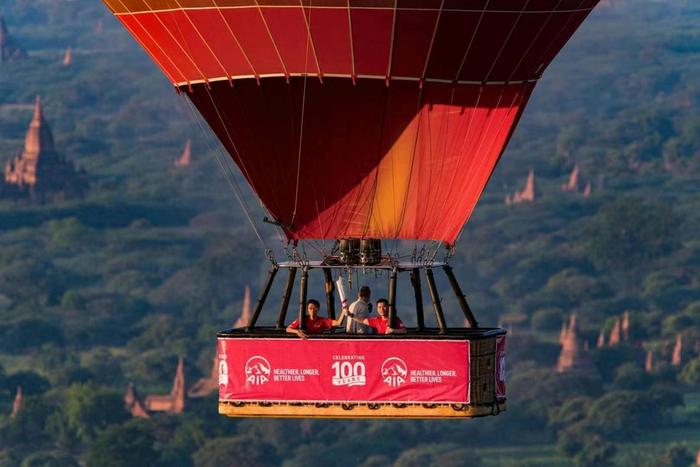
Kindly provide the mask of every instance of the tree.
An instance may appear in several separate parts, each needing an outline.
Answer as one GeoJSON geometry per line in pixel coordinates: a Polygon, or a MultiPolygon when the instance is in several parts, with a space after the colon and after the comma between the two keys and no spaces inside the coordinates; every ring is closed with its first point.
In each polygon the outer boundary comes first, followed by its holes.
{"type": "Polygon", "coordinates": [[[656,428],[663,414],[662,410],[653,398],[646,394],[629,391],[614,391],[606,394],[597,400],[589,409],[587,420],[595,430],[613,440],[628,440],[647,430],[652,430],[656,428]]]}
{"type": "Polygon", "coordinates": [[[642,358],[642,354],[641,350],[628,345],[617,345],[617,346],[598,348],[591,350],[591,357],[597,369],[605,380],[612,380],[615,376],[617,368],[626,363],[632,361],[638,361],[642,358]]]}
{"type": "Polygon", "coordinates": [[[685,444],[673,443],[667,447],[661,458],[662,465],[668,467],[687,467],[696,460],[685,444]]]}
{"type": "Polygon", "coordinates": [[[696,358],[689,361],[684,367],[679,376],[679,379],[683,382],[690,385],[696,385],[700,383],[700,358],[696,358]]]}
{"type": "Polygon", "coordinates": [[[16,448],[22,446],[36,446],[47,440],[44,430],[45,422],[52,412],[53,408],[45,402],[43,398],[39,396],[25,397],[22,408],[17,416],[13,419],[7,420],[5,424],[0,427],[0,450],[3,448],[16,448]]]}
{"type": "Polygon", "coordinates": [[[591,397],[581,396],[575,396],[569,399],[568,399],[558,407],[551,410],[549,414],[549,426],[557,430],[570,426],[585,419],[587,415],[587,411],[592,401],[591,397]]]}
{"type": "Polygon", "coordinates": [[[89,442],[102,430],[113,424],[119,423],[127,419],[128,415],[124,408],[121,394],[106,388],[84,384],[73,384],[66,392],[64,408],[68,425],[83,442],[89,442]]]}
{"type": "Polygon", "coordinates": [[[673,250],[677,244],[677,233],[680,220],[675,215],[671,206],[656,204],[646,204],[638,198],[626,198],[604,205],[590,221],[584,233],[587,239],[586,250],[596,263],[602,266],[628,267],[636,265],[643,261],[654,259],[673,250]]]}
{"type": "Polygon", "coordinates": [[[563,316],[561,309],[557,308],[543,308],[545,309],[540,309],[534,312],[531,319],[531,324],[535,329],[543,331],[554,331],[561,327],[563,316]]]}
{"type": "Polygon", "coordinates": [[[459,467],[463,466],[474,467],[478,467],[482,465],[481,459],[468,450],[453,444],[444,443],[418,446],[410,449],[403,452],[394,463],[394,467],[459,467]]]}
{"type": "MultiPolygon", "coordinates": [[[[20,371],[7,376],[4,385],[7,390],[13,391],[20,385],[24,395],[34,395],[43,393],[50,388],[50,383],[44,378],[35,372],[29,371],[20,371]]],[[[1,379],[0,381],[0,387],[2,386],[1,379]]]]}
{"type": "Polygon", "coordinates": [[[79,467],[78,462],[68,454],[59,452],[41,452],[32,454],[22,460],[20,467],[79,467]]]}
{"type": "Polygon", "coordinates": [[[622,365],[615,370],[615,376],[614,383],[619,389],[640,390],[646,389],[652,384],[652,377],[635,363],[627,363],[622,365]]]}
{"type": "Polygon", "coordinates": [[[194,454],[195,467],[218,467],[224,465],[235,467],[270,467],[278,465],[279,459],[274,446],[258,438],[243,435],[234,437],[212,439],[208,442],[194,454]]]}
{"type": "Polygon", "coordinates": [[[155,438],[147,422],[140,420],[131,420],[122,424],[108,427],[97,436],[94,442],[90,444],[87,454],[87,466],[92,467],[131,467],[139,465],[148,466],[156,465],[159,453],[154,449],[155,438]]]}
{"type": "Polygon", "coordinates": [[[575,460],[577,465],[583,467],[604,467],[613,465],[611,460],[617,451],[616,446],[606,441],[600,436],[593,436],[586,439],[583,446],[583,449],[576,455],[575,460]]]}

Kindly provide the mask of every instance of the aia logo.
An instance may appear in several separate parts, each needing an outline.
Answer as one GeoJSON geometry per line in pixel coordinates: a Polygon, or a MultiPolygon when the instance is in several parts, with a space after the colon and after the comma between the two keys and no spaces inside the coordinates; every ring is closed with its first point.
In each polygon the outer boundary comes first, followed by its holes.
{"type": "Polygon", "coordinates": [[[264,358],[260,356],[253,356],[246,362],[245,367],[246,382],[255,385],[261,385],[269,381],[270,371],[271,373],[271,367],[268,361],[264,358]]]}
{"type": "Polygon", "coordinates": [[[402,359],[395,357],[389,357],[383,363],[381,369],[382,379],[384,383],[390,386],[397,387],[405,383],[407,376],[407,366],[402,359]]]}

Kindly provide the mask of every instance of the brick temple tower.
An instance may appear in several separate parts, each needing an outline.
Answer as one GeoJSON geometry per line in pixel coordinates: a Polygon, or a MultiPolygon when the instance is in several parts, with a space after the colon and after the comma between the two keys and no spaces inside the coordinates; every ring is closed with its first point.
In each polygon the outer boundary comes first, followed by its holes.
{"type": "Polygon", "coordinates": [[[21,411],[23,406],[23,400],[24,402],[23,394],[21,386],[18,386],[16,392],[13,404],[11,415],[12,419],[16,418],[21,411]]]}
{"type": "Polygon", "coordinates": [[[568,326],[560,337],[560,341],[562,348],[556,367],[556,371],[560,373],[575,370],[579,370],[590,371],[594,369],[593,364],[586,345],[580,345],[578,338],[577,316],[573,313],[570,317],[568,326]]]}
{"type": "Polygon", "coordinates": [[[507,196],[505,200],[505,205],[510,205],[519,204],[525,202],[531,202],[535,201],[537,194],[535,176],[534,169],[529,169],[528,176],[525,185],[522,191],[516,191],[512,196],[507,196]]]}
{"type": "Polygon", "coordinates": [[[53,135],[49,126],[45,120],[41,99],[37,96],[34,108],[34,114],[26,134],[22,153],[6,163],[4,173],[4,182],[9,187],[13,187],[17,195],[28,194],[43,201],[48,194],[59,192],[69,196],[81,196],[87,186],[84,174],[76,170],[71,162],[59,155],[55,149],[53,135]]]}

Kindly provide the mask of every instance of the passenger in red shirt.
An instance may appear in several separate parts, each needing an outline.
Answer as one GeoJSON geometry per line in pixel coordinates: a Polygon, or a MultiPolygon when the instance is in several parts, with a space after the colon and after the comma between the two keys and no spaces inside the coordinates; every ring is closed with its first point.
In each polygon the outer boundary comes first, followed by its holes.
{"type": "Polygon", "coordinates": [[[405,334],[407,331],[403,323],[398,316],[395,316],[395,327],[393,328],[389,327],[388,314],[388,301],[385,299],[379,299],[376,303],[377,311],[379,315],[378,317],[372,317],[367,319],[367,324],[375,329],[377,334],[405,334]]]}
{"type": "Polygon", "coordinates": [[[309,336],[306,334],[317,334],[341,325],[345,316],[345,309],[337,319],[333,320],[329,318],[323,318],[318,316],[320,305],[318,301],[314,299],[307,300],[307,314],[304,319],[304,330],[299,329],[299,320],[294,320],[286,329],[287,333],[295,334],[302,339],[305,339],[309,336]]]}

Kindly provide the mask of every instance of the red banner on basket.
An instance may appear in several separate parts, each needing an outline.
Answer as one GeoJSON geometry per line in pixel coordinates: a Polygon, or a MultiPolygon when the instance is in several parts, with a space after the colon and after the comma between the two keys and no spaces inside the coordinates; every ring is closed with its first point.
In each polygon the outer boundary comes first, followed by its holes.
{"type": "Polygon", "coordinates": [[[506,367],[505,360],[506,340],[505,336],[499,336],[496,341],[496,357],[495,370],[496,368],[495,377],[496,381],[495,382],[496,397],[499,399],[505,398],[506,394],[506,367]]]}
{"type": "Polygon", "coordinates": [[[330,339],[220,338],[218,344],[220,400],[235,401],[376,402],[469,403],[469,341],[420,340],[330,339]]]}

